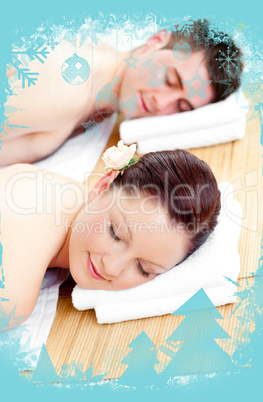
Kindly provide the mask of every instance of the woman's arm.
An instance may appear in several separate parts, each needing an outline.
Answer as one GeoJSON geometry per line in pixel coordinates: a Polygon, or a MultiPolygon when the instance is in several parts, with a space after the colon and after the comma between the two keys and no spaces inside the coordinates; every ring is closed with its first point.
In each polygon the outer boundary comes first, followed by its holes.
{"type": "MultiPolygon", "coordinates": [[[[32,295],[30,295],[31,292],[27,293],[27,298],[24,293],[21,297],[21,290],[15,289],[10,289],[8,285],[5,280],[5,289],[0,289],[0,333],[13,328],[21,324],[27,320],[33,312],[37,299],[33,299],[32,295]]],[[[19,284],[21,286],[23,282],[19,284]]]]}
{"type": "Polygon", "coordinates": [[[45,269],[39,265],[42,269],[38,269],[34,255],[35,253],[31,248],[36,249],[36,245],[32,241],[29,227],[26,233],[22,219],[14,219],[14,216],[7,214],[5,210],[1,209],[1,236],[0,240],[2,244],[3,251],[2,256],[2,277],[0,291],[0,304],[1,316],[5,318],[0,321],[0,332],[10,329],[26,321],[32,313],[36,303],[40,291],[45,269]]]}
{"type": "Polygon", "coordinates": [[[40,170],[31,165],[21,164],[16,164],[0,170],[0,235],[2,264],[0,274],[0,332],[14,327],[24,322],[32,313],[36,303],[40,291],[43,278],[47,267],[50,254],[50,249],[47,239],[43,234],[48,233],[52,238],[52,230],[49,230],[50,225],[50,221],[47,216],[40,212],[35,214],[30,211],[36,204],[36,180],[34,180],[34,173],[40,170]]]}

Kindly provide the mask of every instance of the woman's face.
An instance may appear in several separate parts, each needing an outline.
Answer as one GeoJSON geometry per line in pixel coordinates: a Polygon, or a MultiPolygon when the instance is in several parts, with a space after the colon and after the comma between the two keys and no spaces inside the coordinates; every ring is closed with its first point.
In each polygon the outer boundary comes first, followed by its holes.
{"type": "Polygon", "coordinates": [[[73,223],[69,246],[69,265],[71,274],[77,284],[86,289],[118,290],[130,288],[140,285],[167,271],[183,260],[188,250],[188,240],[185,233],[173,227],[169,222],[161,206],[154,206],[149,198],[139,199],[135,197],[129,197],[119,190],[107,190],[91,203],[85,205],[81,210],[73,223]]]}

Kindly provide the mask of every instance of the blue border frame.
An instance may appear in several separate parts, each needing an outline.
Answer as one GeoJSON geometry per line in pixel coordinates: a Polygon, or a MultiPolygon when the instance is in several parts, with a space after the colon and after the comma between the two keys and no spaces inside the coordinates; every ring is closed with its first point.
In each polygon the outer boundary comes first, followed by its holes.
{"type": "MultiPolygon", "coordinates": [[[[214,2],[201,1],[197,2],[192,0],[184,4],[171,1],[162,2],[151,4],[150,0],[142,2],[137,0],[129,3],[113,1],[104,1],[91,5],[85,0],[76,0],[71,3],[47,0],[41,3],[30,0],[16,0],[9,4],[5,3],[2,7],[2,15],[0,27],[1,48],[0,61],[1,74],[0,105],[3,105],[3,87],[5,83],[5,65],[10,56],[12,44],[15,38],[22,35],[26,37],[29,33],[34,31],[40,24],[47,21],[64,24],[66,20],[81,19],[85,14],[98,19],[99,11],[107,15],[114,14],[119,15],[124,14],[132,16],[141,13],[143,17],[150,12],[157,15],[167,15],[176,14],[182,16],[188,15],[193,18],[214,16],[219,21],[225,22],[232,19],[256,28],[259,39],[263,40],[262,10],[261,1],[251,1],[245,5],[234,5],[225,0],[214,2]]],[[[242,402],[257,396],[260,398],[262,393],[262,376],[263,346],[261,338],[263,323],[263,317],[258,315],[256,322],[256,331],[251,335],[248,353],[253,360],[252,368],[233,375],[224,375],[211,378],[206,384],[199,382],[182,387],[171,388],[160,392],[142,391],[137,390],[122,392],[112,391],[110,395],[108,390],[95,388],[87,393],[81,389],[74,388],[70,389],[42,388],[20,380],[15,369],[10,364],[5,356],[1,356],[0,363],[0,396],[12,399],[25,397],[29,400],[55,400],[59,398],[64,401],[72,401],[72,397],[90,398],[96,400],[108,399],[121,400],[128,400],[138,397],[142,398],[148,395],[153,401],[162,398],[183,398],[187,400],[197,399],[207,401],[211,399],[215,401],[229,400],[234,398],[242,402]]],[[[262,288],[257,290],[262,292],[262,288]]]]}

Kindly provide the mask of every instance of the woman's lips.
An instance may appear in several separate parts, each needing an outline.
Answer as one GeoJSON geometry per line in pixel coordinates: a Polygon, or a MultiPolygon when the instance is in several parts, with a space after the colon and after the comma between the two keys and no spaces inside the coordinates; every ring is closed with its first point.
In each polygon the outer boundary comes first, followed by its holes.
{"type": "Polygon", "coordinates": [[[88,254],[88,258],[87,265],[88,271],[93,278],[99,280],[107,280],[104,278],[100,275],[99,275],[94,266],[91,260],[90,255],[91,254],[88,254]]]}

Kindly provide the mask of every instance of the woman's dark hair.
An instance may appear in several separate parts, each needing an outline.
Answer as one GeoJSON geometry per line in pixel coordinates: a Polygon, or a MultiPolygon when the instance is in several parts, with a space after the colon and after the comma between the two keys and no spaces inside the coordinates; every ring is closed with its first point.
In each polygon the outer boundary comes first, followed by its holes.
{"type": "Polygon", "coordinates": [[[190,153],[181,149],[171,150],[146,153],[134,164],[125,169],[122,175],[120,173],[113,182],[109,185],[109,190],[118,189],[122,189],[127,196],[136,196],[139,198],[150,198],[154,204],[160,203],[167,215],[169,221],[176,226],[182,225],[190,242],[190,247],[186,258],[201,246],[205,241],[216,225],[221,206],[220,195],[215,177],[211,169],[206,163],[190,153]]]}

